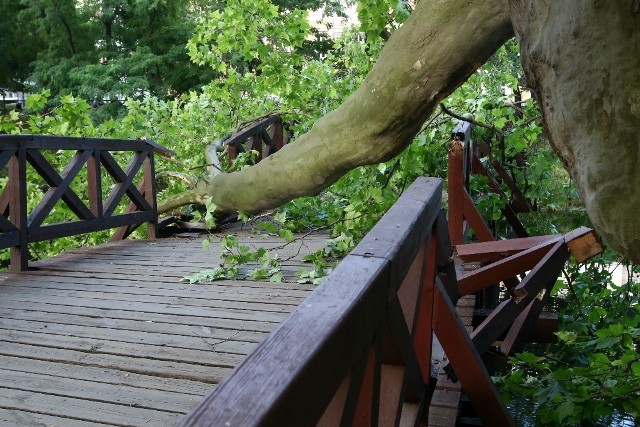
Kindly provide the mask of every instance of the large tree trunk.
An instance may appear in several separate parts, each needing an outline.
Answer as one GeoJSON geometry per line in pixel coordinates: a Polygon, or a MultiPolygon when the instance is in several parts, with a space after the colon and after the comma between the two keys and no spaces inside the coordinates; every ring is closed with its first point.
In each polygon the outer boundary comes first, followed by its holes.
{"type": "Polygon", "coordinates": [[[389,40],[376,64],[361,87],[336,110],[319,120],[310,131],[294,143],[255,166],[238,173],[220,174],[207,185],[180,195],[160,205],[160,209],[167,210],[186,202],[202,201],[210,194],[221,212],[243,211],[251,214],[275,207],[298,196],[316,194],[353,167],[387,160],[405,148],[436,105],[462,82],[510,37],[512,31],[510,13],[521,44],[521,54],[527,78],[541,106],[549,139],[574,179],[594,225],[609,244],[636,262],[640,262],[640,77],[640,0],[507,0],[483,0],[423,0],[409,19],[389,40]]]}
{"type": "Polygon", "coordinates": [[[239,172],[218,175],[207,185],[190,192],[184,193],[161,204],[159,208],[166,211],[189,200],[198,201],[211,194],[220,213],[240,211],[254,213],[276,207],[298,196],[316,194],[334,182],[346,172],[358,166],[385,161],[402,151],[410,142],[439,101],[447,96],[481,65],[513,34],[506,0],[438,0],[420,2],[408,21],[389,39],[380,57],[360,88],[337,109],[317,121],[311,130],[293,143],[254,166],[239,172]]]}
{"type": "Polygon", "coordinates": [[[574,180],[584,202],[591,220],[606,242],[636,262],[640,262],[640,2],[636,0],[564,0],[560,1],[510,0],[514,26],[521,45],[521,55],[529,84],[533,89],[542,109],[549,140],[564,162],[574,180]]]}

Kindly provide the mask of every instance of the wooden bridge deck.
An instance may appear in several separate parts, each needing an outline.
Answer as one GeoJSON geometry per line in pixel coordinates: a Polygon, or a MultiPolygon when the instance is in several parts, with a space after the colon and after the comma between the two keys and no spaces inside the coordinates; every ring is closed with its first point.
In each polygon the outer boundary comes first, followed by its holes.
{"type": "MultiPolygon", "coordinates": [[[[57,257],[31,264],[39,270],[15,274],[0,271],[0,426],[45,425],[49,426],[112,425],[169,426],[177,421],[241,361],[313,290],[314,286],[294,283],[294,274],[303,266],[300,257],[323,246],[326,236],[318,233],[279,250],[280,258],[294,257],[282,266],[289,283],[274,283],[250,281],[225,281],[203,284],[181,283],[181,277],[217,265],[218,245],[214,242],[209,252],[201,248],[202,237],[161,239],[154,241],[122,241],[71,251],[57,257]]],[[[239,242],[268,248],[282,245],[282,240],[239,232],[239,242]]]]}

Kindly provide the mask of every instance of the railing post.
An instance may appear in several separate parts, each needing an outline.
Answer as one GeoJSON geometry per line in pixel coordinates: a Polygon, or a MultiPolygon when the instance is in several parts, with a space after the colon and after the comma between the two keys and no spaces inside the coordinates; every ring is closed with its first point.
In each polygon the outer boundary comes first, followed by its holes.
{"type": "Polygon", "coordinates": [[[157,225],[158,221],[157,214],[156,188],[155,175],[155,169],[154,152],[151,146],[148,147],[147,155],[144,161],[144,169],[142,182],[143,194],[146,200],[152,208],[153,214],[152,220],[147,223],[147,239],[155,239],[157,235],[157,225]]]}
{"type": "Polygon", "coordinates": [[[19,148],[13,157],[9,160],[8,165],[10,199],[9,206],[9,213],[10,219],[13,224],[19,231],[20,241],[19,245],[10,248],[10,271],[23,271],[28,269],[28,256],[29,258],[28,243],[27,214],[27,191],[26,168],[26,148],[19,148]]]}
{"type": "Polygon", "coordinates": [[[101,154],[100,150],[96,148],[87,163],[89,208],[96,218],[103,218],[102,188],[100,158],[101,154]]]}
{"type": "Polygon", "coordinates": [[[459,139],[453,139],[450,144],[448,158],[448,215],[449,233],[452,245],[463,244],[464,236],[463,230],[464,228],[464,185],[465,181],[463,168],[464,158],[464,145],[459,139]]]}

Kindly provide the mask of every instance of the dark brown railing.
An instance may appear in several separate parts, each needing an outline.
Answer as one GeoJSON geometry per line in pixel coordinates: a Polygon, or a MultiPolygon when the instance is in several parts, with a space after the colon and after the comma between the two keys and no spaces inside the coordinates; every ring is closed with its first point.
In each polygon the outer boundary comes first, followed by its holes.
{"type": "Polygon", "coordinates": [[[8,177],[8,184],[0,190],[0,248],[11,248],[11,270],[24,270],[28,268],[28,243],[41,241],[113,228],[148,223],[148,236],[154,239],[157,220],[154,169],[154,150],[167,151],[154,144],[141,140],[116,140],[30,135],[0,135],[0,175],[8,177]],[[39,177],[47,188],[45,194],[36,206],[28,212],[27,201],[28,197],[27,182],[28,167],[39,177]],[[77,216],[77,220],[72,220],[50,224],[45,221],[56,205],[60,200],[77,216]],[[62,171],[58,171],[46,157],[46,152],[52,153],[59,150],[75,152],[62,171]],[[86,179],[87,195],[83,198],[72,188],[72,184],[79,179],[86,179]],[[131,152],[132,156],[127,166],[123,168],[114,157],[114,152],[131,152]],[[135,208],[128,212],[118,213],[117,208],[126,195],[135,208]],[[107,177],[113,181],[111,190],[102,179],[107,177]],[[86,174],[79,178],[79,173],[86,168],[86,174]],[[142,175],[141,182],[135,183],[138,175],[142,175]],[[6,168],[6,175],[2,172],[6,168]]]}
{"type": "Polygon", "coordinates": [[[182,426],[243,426],[324,425],[328,426],[373,425],[418,425],[425,417],[435,385],[431,369],[432,336],[437,336],[466,392],[485,425],[500,426],[513,425],[481,360],[453,305],[457,292],[457,285],[444,213],[441,209],[442,180],[422,178],[415,182],[354,250],[334,271],[242,364],[182,420],[182,426]]]}
{"type": "Polygon", "coordinates": [[[228,158],[230,162],[237,158],[238,154],[246,152],[256,151],[258,155],[254,162],[256,163],[274,153],[280,149],[290,141],[292,135],[290,131],[285,129],[285,125],[279,115],[272,115],[253,122],[230,136],[221,143],[227,147],[228,153],[228,158]]]}

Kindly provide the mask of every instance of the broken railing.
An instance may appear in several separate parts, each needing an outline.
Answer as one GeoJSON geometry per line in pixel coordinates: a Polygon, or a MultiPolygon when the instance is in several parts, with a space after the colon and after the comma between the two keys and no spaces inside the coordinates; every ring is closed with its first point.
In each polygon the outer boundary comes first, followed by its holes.
{"type": "Polygon", "coordinates": [[[168,151],[152,143],[141,140],[118,140],[32,135],[0,135],[0,178],[4,178],[5,185],[0,189],[0,248],[10,248],[11,270],[24,270],[28,268],[29,243],[113,228],[148,223],[148,237],[154,238],[157,219],[154,171],[154,150],[168,151]],[[69,209],[72,216],[61,222],[50,223],[50,214],[58,205],[62,201],[69,209]],[[62,169],[55,167],[55,157],[70,151],[70,159],[62,169]],[[29,210],[27,201],[41,193],[45,193],[33,208],[29,210]],[[128,164],[123,167],[118,159],[123,156],[129,157],[128,164]],[[132,209],[126,209],[129,201],[132,205],[132,209]]]}
{"type": "Polygon", "coordinates": [[[426,416],[435,385],[431,364],[432,336],[438,338],[473,405],[485,425],[504,426],[513,425],[471,339],[456,312],[457,283],[445,217],[441,207],[442,180],[422,177],[416,181],[362,241],[306,300],[223,382],[186,416],[181,426],[327,425],[418,425],[426,416]]]}
{"type": "Polygon", "coordinates": [[[491,312],[470,334],[476,348],[481,354],[499,339],[501,352],[508,356],[520,350],[533,334],[535,325],[568,258],[571,254],[578,262],[582,262],[604,250],[592,229],[583,227],[563,235],[550,235],[530,237],[517,217],[516,213],[532,211],[531,205],[498,161],[489,157],[488,161],[497,177],[490,173],[480,159],[488,154],[484,145],[474,146],[471,142],[471,124],[462,123],[453,130],[448,159],[448,225],[458,270],[463,272],[457,278],[458,296],[481,293],[484,306],[491,312]],[[502,240],[496,240],[474,203],[469,192],[469,179],[471,174],[480,174],[487,177],[490,189],[506,201],[502,213],[513,229],[518,238],[502,240]],[[503,286],[507,298],[498,302],[498,286],[503,286]],[[475,242],[467,242],[469,228],[473,231],[475,242]],[[511,191],[511,198],[502,191],[500,182],[511,191]],[[465,266],[475,267],[467,272],[465,266]],[[487,302],[488,296],[492,296],[493,301],[487,302]]]}
{"type": "Polygon", "coordinates": [[[292,136],[290,131],[286,127],[279,115],[272,115],[258,120],[244,127],[223,141],[221,143],[227,147],[229,161],[232,162],[241,153],[256,151],[259,155],[252,161],[256,163],[274,153],[288,143],[292,136]]]}

